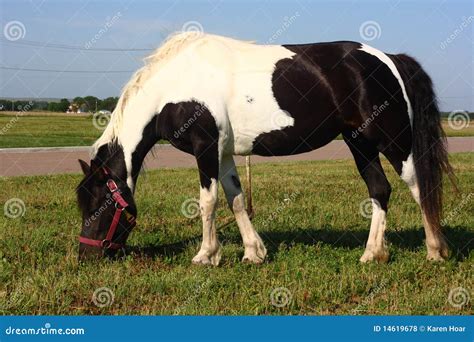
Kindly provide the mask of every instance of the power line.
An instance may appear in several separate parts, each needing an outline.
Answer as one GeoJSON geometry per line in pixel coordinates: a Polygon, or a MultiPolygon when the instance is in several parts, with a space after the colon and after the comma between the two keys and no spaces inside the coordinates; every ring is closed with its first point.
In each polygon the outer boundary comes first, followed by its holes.
{"type": "Polygon", "coordinates": [[[47,72],[68,73],[80,73],[84,74],[84,73],[88,74],[105,73],[131,73],[135,71],[133,70],[101,70],[103,71],[97,70],[65,70],[45,69],[23,68],[19,67],[1,66],[0,65],[0,69],[11,70],[23,71],[40,72],[47,72]]]}
{"type": "Polygon", "coordinates": [[[153,48],[87,48],[86,46],[82,46],[62,44],[50,43],[35,41],[21,40],[15,41],[11,41],[3,39],[0,39],[0,43],[5,43],[17,45],[21,45],[34,47],[49,48],[70,50],[85,51],[90,51],[113,52],[128,52],[153,51],[153,48]]]}

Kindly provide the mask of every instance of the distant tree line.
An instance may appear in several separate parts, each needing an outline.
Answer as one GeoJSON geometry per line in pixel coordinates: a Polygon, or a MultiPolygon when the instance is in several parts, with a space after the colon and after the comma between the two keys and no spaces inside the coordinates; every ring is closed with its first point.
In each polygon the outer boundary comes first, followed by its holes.
{"type": "MultiPolygon", "coordinates": [[[[68,112],[77,113],[75,112],[88,113],[92,113],[96,111],[105,110],[112,112],[115,108],[119,98],[117,97],[108,97],[104,99],[100,99],[94,96],[86,96],[84,97],[76,97],[71,100],[64,98],[58,101],[32,100],[14,100],[0,99],[0,111],[37,111],[68,112]]],[[[441,112],[440,114],[442,118],[447,118],[451,112],[441,112]]],[[[470,119],[474,119],[474,113],[472,112],[466,111],[470,119]]]]}
{"type": "Polygon", "coordinates": [[[103,110],[113,111],[118,101],[119,97],[109,97],[104,99],[100,99],[94,96],[86,96],[84,97],[76,97],[71,100],[64,98],[57,101],[49,101],[41,100],[37,101],[33,100],[14,100],[0,99],[0,111],[37,111],[68,112],[83,112],[81,113],[93,112],[103,110]]]}

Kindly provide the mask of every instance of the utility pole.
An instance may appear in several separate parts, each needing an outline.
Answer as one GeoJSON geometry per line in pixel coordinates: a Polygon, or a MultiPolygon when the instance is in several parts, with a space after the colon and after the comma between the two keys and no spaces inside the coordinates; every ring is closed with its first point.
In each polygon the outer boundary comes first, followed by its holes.
{"type": "Polygon", "coordinates": [[[97,113],[97,109],[99,108],[97,108],[98,102],[96,98],[95,105],[95,113],[97,113]]]}

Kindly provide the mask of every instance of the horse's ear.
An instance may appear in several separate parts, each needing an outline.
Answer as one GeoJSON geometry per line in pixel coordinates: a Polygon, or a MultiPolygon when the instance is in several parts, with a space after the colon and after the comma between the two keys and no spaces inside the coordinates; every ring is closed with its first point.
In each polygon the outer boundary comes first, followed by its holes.
{"type": "Polygon", "coordinates": [[[101,182],[105,182],[106,178],[107,178],[105,174],[103,169],[93,160],[91,160],[90,170],[93,176],[96,180],[101,182]]]}
{"type": "Polygon", "coordinates": [[[78,159],[78,161],[84,174],[84,175],[88,175],[90,172],[90,166],[83,160],[82,159],[78,159]]]}

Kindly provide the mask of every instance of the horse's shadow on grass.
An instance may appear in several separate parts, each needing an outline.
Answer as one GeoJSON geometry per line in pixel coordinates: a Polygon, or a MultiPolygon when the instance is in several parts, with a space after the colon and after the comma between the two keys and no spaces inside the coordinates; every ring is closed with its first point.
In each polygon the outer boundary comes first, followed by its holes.
{"type": "MultiPolygon", "coordinates": [[[[369,234],[368,229],[361,229],[358,227],[349,227],[343,230],[335,229],[330,226],[322,228],[303,228],[279,231],[267,231],[261,233],[262,238],[266,244],[270,260],[279,250],[281,245],[299,245],[313,245],[320,243],[336,247],[353,249],[364,248],[369,234]]],[[[454,259],[460,261],[468,257],[474,248],[474,231],[462,226],[446,227],[443,232],[450,249],[451,254],[454,259]]],[[[411,251],[415,251],[425,247],[425,236],[423,227],[417,228],[411,228],[397,231],[391,230],[386,230],[386,239],[389,244],[403,250],[411,251]]]]}
{"type": "MultiPolygon", "coordinates": [[[[337,247],[353,249],[364,248],[369,233],[368,229],[361,229],[357,227],[349,227],[343,230],[334,228],[330,226],[319,228],[310,227],[286,229],[281,227],[278,231],[267,230],[259,232],[267,248],[269,261],[273,258],[284,245],[313,245],[320,243],[337,247]]],[[[462,226],[446,227],[443,231],[454,259],[461,261],[468,257],[474,248],[474,231],[462,226]]],[[[165,257],[172,257],[180,254],[193,245],[199,244],[202,236],[198,235],[175,243],[163,245],[157,245],[135,246],[129,247],[128,251],[136,255],[153,258],[158,256],[165,257]]],[[[387,229],[386,239],[391,245],[401,249],[415,251],[425,246],[425,237],[423,228],[413,228],[396,231],[387,229]]],[[[238,244],[242,243],[240,236],[235,230],[220,231],[220,239],[223,245],[230,243],[238,244]]]]}
{"type": "Polygon", "coordinates": [[[199,242],[201,238],[200,236],[195,236],[184,240],[169,244],[161,245],[131,246],[127,247],[127,252],[132,254],[144,257],[148,257],[152,258],[157,257],[172,257],[180,254],[186,250],[191,245],[193,245],[199,242]]]}

